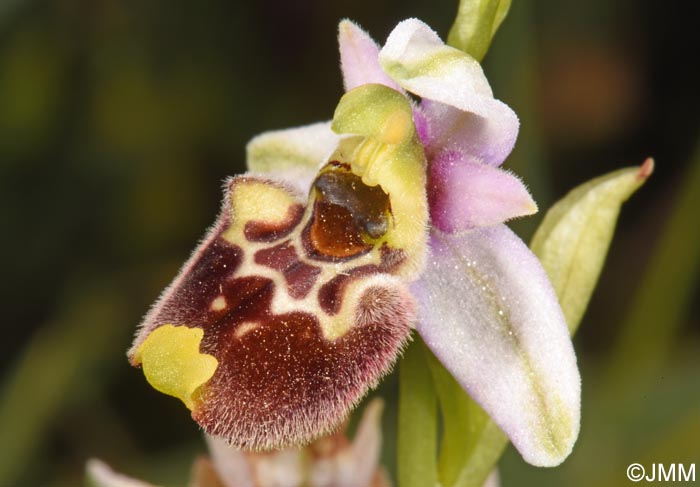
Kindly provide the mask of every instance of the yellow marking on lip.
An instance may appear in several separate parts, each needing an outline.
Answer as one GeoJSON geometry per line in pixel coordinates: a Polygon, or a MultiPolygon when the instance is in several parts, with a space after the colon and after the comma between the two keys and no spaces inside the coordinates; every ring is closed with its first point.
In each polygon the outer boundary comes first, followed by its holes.
{"type": "Polygon", "coordinates": [[[235,181],[230,194],[232,213],[231,227],[223,233],[223,237],[230,242],[236,242],[247,222],[254,221],[260,221],[275,224],[284,222],[289,218],[288,209],[298,203],[289,192],[268,182],[249,179],[235,181]]]}
{"type": "Polygon", "coordinates": [[[199,348],[203,337],[203,329],[167,324],[159,327],[150,333],[135,353],[134,360],[136,364],[140,363],[147,381],[158,391],[179,398],[191,410],[195,407],[193,398],[195,391],[209,380],[214,374],[218,366],[218,361],[214,356],[200,352],[199,348]]]}

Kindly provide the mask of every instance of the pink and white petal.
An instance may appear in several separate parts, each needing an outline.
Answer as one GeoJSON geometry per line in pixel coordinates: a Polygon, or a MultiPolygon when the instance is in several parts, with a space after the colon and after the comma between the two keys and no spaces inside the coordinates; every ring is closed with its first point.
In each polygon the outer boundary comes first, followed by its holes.
{"type": "Polygon", "coordinates": [[[88,481],[88,485],[95,487],[158,487],[153,484],[149,483],[118,473],[113,470],[105,463],[96,459],[89,459],[86,465],[86,476],[88,481]]]}
{"type": "Polygon", "coordinates": [[[482,97],[492,97],[492,91],[479,63],[463,52],[444,44],[440,38],[428,25],[417,19],[409,19],[399,23],[390,34],[379,54],[379,64],[398,84],[413,93],[426,98],[446,102],[466,92],[469,96],[464,99],[469,111],[477,111],[482,97]]]}
{"type": "Polygon", "coordinates": [[[213,465],[222,483],[227,487],[255,487],[255,484],[251,467],[245,454],[241,451],[232,447],[224,440],[220,438],[205,434],[205,438],[213,465]]]}
{"type": "Polygon", "coordinates": [[[342,20],[339,25],[339,32],[338,37],[342,72],[345,90],[348,91],[363,84],[376,83],[385,85],[398,91],[402,90],[381,68],[378,61],[379,47],[367,33],[350,20],[342,20]]]}
{"type": "Polygon", "coordinates": [[[556,466],[568,456],[578,435],[580,419],[580,379],[573,348],[563,315],[551,285],[540,263],[520,239],[504,225],[450,235],[434,230],[431,239],[432,260],[422,278],[411,287],[420,305],[420,318],[417,329],[429,347],[465,389],[488,413],[529,463],[539,466],[556,466]]]}
{"type": "Polygon", "coordinates": [[[521,180],[511,173],[495,167],[466,160],[458,153],[444,153],[439,157],[433,160],[429,169],[428,195],[432,224],[440,230],[450,233],[480,227],[494,225],[518,217],[536,213],[537,207],[521,180]]]}
{"type": "Polygon", "coordinates": [[[476,157],[484,162],[499,165],[511,151],[518,133],[519,123],[516,115],[507,105],[493,98],[491,89],[479,63],[462,51],[445,45],[436,33],[420,20],[410,19],[397,24],[379,55],[379,61],[384,70],[402,87],[428,101],[439,102],[425,107],[428,118],[431,122],[431,134],[434,139],[428,146],[428,150],[434,147],[453,146],[458,149],[464,147],[467,153],[476,157]]]}
{"type": "MultiPolygon", "coordinates": [[[[350,487],[375,485],[371,482],[378,472],[382,441],[381,418],[384,403],[378,399],[374,399],[366,406],[351,444],[346,446],[338,453],[319,457],[311,466],[309,476],[309,484],[314,487],[350,487]]],[[[331,452],[332,447],[328,447],[331,452]]]]}
{"type": "Polygon", "coordinates": [[[442,151],[456,151],[461,153],[472,160],[496,166],[500,165],[512,151],[516,141],[519,129],[519,121],[512,109],[500,101],[492,98],[485,105],[488,113],[484,115],[478,115],[440,102],[424,99],[421,106],[424,117],[428,120],[429,130],[427,140],[423,140],[429,152],[428,156],[437,156],[442,151]]]}
{"type": "Polygon", "coordinates": [[[499,472],[497,468],[494,468],[494,469],[489,475],[486,481],[483,486],[484,487],[500,487],[501,483],[500,482],[500,477],[499,472]]]}

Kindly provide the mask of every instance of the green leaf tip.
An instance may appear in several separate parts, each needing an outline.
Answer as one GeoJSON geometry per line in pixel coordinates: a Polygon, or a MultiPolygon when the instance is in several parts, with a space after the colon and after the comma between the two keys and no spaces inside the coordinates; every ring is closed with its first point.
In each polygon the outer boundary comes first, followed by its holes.
{"type": "Polygon", "coordinates": [[[458,48],[465,52],[480,62],[485,55],[496,32],[507,14],[511,4],[511,0],[460,0],[457,15],[454,23],[450,30],[447,40],[448,45],[458,48]]]}
{"type": "Polygon", "coordinates": [[[577,187],[551,207],[532,239],[531,248],[541,261],[550,278],[560,302],[571,334],[577,329],[600,275],[614,232],[621,206],[646,180],[653,173],[654,161],[649,157],[641,166],[622,169],[594,179],[577,187]]]}

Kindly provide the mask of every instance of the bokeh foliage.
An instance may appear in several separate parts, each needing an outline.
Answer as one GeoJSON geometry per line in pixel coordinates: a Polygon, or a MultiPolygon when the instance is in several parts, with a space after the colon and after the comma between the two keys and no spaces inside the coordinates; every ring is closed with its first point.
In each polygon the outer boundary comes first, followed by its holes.
{"type": "MultiPolygon", "coordinates": [[[[123,356],[136,324],[217,213],[222,179],[244,169],[244,144],[258,132],[328,119],[342,92],[335,42],[337,20],[349,16],[382,40],[398,20],[416,15],[446,37],[456,10],[456,1],[432,1],[280,2],[65,0],[7,0],[0,2],[0,212],[3,216],[3,338],[0,342],[0,486],[79,486],[85,459],[97,455],[123,471],[168,485],[182,485],[194,453],[204,450],[197,429],[178,402],[151,390],[123,356]]],[[[515,0],[484,62],[496,95],[512,106],[521,117],[521,135],[507,166],[522,176],[543,209],[579,183],[653,155],[657,162],[655,175],[625,207],[600,283],[575,339],[584,381],[583,425],[578,447],[561,469],[532,469],[510,450],[501,464],[504,485],[625,485],[624,471],[629,462],[697,462],[700,449],[700,338],[698,323],[698,188],[700,161],[700,76],[693,60],[700,45],[692,16],[681,2],[515,0]]],[[[396,432],[395,376],[378,391],[387,397],[385,460],[393,471],[396,432]]],[[[541,219],[541,215],[513,224],[526,241],[541,219]]]]}

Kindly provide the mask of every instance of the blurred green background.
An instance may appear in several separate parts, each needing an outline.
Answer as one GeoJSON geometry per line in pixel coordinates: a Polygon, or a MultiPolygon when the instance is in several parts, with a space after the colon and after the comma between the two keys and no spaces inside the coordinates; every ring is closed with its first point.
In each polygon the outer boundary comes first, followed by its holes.
{"type": "MultiPolygon", "coordinates": [[[[2,337],[0,351],[0,486],[80,486],[85,459],[99,456],[119,470],[167,485],[184,485],[192,456],[204,448],[196,426],[178,401],[153,391],[124,358],[136,325],[217,214],[223,178],[244,171],[244,144],[259,132],[329,119],[342,92],[335,37],[338,20],[352,17],[382,42],[398,20],[415,15],[446,37],[456,9],[456,0],[323,2],[245,1],[0,0],[0,214],[2,218],[2,337]]],[[[514,451],[508,451],[500,465],[504,486],[631,486],[624,473],[628,463],[700,463],[700,328],[698,324],[698,271],[700,191],[700,88],[698,10],[694,3],[620,0],[516,0],[484,63],[496,95],[513,107],[523,123],[516,149],[506,165],[523,177],[543,210],[577,184],[620,167],[639,164],[650,154],[656,158],[656,173],[624,208],[603,276],[575,341],[583,377],[583,423],[578,445],[563,467],[546,471],[526,465],[514,451]]],[[[391,377],[380,390],[388,399],[385,460],[393,470],[395,379],[391,377]]],[[[527,240],[543,213],[513,226],[527,240]]]]}

